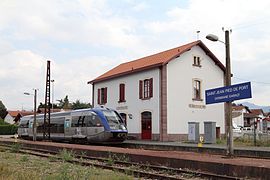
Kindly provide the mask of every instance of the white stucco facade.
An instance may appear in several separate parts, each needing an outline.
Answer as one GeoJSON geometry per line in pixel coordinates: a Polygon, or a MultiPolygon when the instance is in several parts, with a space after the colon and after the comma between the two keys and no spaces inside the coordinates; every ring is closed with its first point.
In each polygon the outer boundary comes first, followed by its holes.
{"type": "MultiPolygon", "coordinates": [[[[213,104],[209,105],[205,105],[205,90],[224,86],[224,67],[204,45],[196,45],[191,48],[182,52],[179,57],[178,53],[183,49],[169,50],[169,51],[176,54],[175,56],[164,61],[155,66],[134,72],[129,72],[124,75],[117,75],[106,77],[106,79],[97,80],[93,81],[93,103],[94,107],[98,107],[98,89],[107,88],[107,102],[104,106],[116,109],[120,113],[125,113],[127,116],[127,126],[130,134],[136,134],[138,138],[142,132],[142,120],[141,113],[147,111],[152,112],[152,140],[161,140],[165,141],[176,140],[181,140],[187,138],[188,130],[188,122],[199,122],[200,134],[204,134],[204,122],[216,122],[216,127],[220,127],[220,133],[224,135],[225,129],[225,117],[224,103],[213,104]],[[153,97],[149,99],[143,100],[139,98],[139,80],[153,78],[153,97]],[[194,80],[200,81],[200,99],[194,100],[194,80]],[[119,103],[119,84],[125,84],[125,98],[126,102],[119,103]],[[194,65],[194,56],[199,57],[200,61],[199,65],[194,65]],[[209,57],[206,53],[210,53],[209,57]]],[[[151,57],[161,58],[160,53],[151,57]]],[[[166,57],[168,51],[164,52],[164,57],[166,57]]],[[[117,71],[113,68],[113,72],[117,71]]]]}
{"type": "Polygon", "coordinates": [[[222,103],[209,105],[205,105],[205,90],[213,88],[220,87],[224,86],[224,74],[222,70],[217,66],[213,60],[211,60],[201,48],[196,46],[189,51],[183,54],[175,60],[169,62],[167,66],[167,89],[168,119],[168,134],[188,134],[188,122],[199,122],[200,129],[200,133],[204,133],[204,121],[212,121],[216,122],[216,126],[221,128],[221,133],[224,133],[224,104],[222,103]],[[193,79],[197,79],[201,81],[201,85],[202,91],[201,90],[202,101],[193,100],[193,79]],[[201,67],[193,66],[193,56],[199,56],[201,60],[201,67]]]}
{"type": "Polygon", "coordinates": [[[246,108],[244,108],[240,110],[233,110],[233,116],[232,118],[233,126],[242,127],[244,127],[244,115],[245,113],[249,113],[246,108]]]}
{"type": "Polygon", "coordinates": [[[107,97],[108,101],[104,106],[116,109],[119,113],[123,113],[127,114],[127,125],[129,133],[141,133],[141,112],[148,111],[152,113],[152,134],[159,134],[159,123],[160,119],[159,115],[160,111],[159,106],[159,73],[160,73],[158,68],[150,70],[144,71],[137,73],[131,74],[127,76],[120,77],[100,82],[94,85],[94,107],[98,107],[97,98],[97,89],[107,87],[107,97]],[[139,99],[139,81],[145,79],[149,78],[153,78],[153,97],[149,99],[145,100],[139,99]],[[126,102],[119,103],[119,84],[125,83],[125,98],[126,102]]]}
{"type": "Polygon", "coordinates": [[[8,113],[4,119],[4,121],[10,124],[14,124],[15,122],[14,123],[14,118],[9,114],[8,113]]]}

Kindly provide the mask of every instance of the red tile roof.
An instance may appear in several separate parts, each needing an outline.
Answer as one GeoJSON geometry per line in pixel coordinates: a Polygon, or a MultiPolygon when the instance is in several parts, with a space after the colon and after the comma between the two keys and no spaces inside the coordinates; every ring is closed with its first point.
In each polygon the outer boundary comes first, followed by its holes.
{"type": "Polygon", "coordinates": [[[251,109],[251,113],[256,115],[260,115],[260,114],[264,115],[264,113],[262,109],[251,109]]]}
{"type": "Polygon", "coordinates": [[[19,114],[22,116],[31,115],[34,113],[31,111],[8,111],[8,114],[10,114],[10,116],[15,117],[19,114]]]}
{"type": "Polygon", "coordinates": [[[246,106],[233,106],[232,109],[236,111],[240,111],[246,108],[244,107],[246,106]]]}
{"type": "Polygon", "coordinates": [[[124,63],[121,64],[105,73],[93,80],[88,82],[89,83],[94,83],[113,78],[144,70],[156,67],[165,65],[170,61],[176,58],[182,54],[188,51],[193,47],[198,45],[199,46],[205,51],[207,55],[211,57],[216,64],[224,71],[225,71],[225,67],[224,66],[207,47],[200,40],[198,41],[192,42],[188,44],[165,51],[152,55],[145,57],[132,61],[124,63]]]}
{"type": "Polygon", "coordinates": [[[239,105],[235,105],[237,106],[232,106],[232,110],[235,111],[243,111],[241,110],[246,109],[249,113],[250,111],[250,110],[247,106],[239,105]]]}

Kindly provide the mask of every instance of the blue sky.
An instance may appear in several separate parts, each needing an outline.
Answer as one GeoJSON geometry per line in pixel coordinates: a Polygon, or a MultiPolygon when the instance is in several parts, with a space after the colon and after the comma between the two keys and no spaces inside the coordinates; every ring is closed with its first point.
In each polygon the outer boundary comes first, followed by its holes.
{"type": "Polygon", "coordinates": [[[224,64],[225,49],[223,44],[206,41],[205,36],[210,33],[218,35],[220,39],[224,39],[223,27],[232,29],[231,40],[231,58],[234,77],[233,82],[238,83],[252,80],[253,98],[248,101],[261,105],[269,105],[270,89],[269,65],[270,65],[269,53],[270,45],[269,41],[270,17],[270,2],[263,0],[259,3],[254,0],[207,0],[203,1],[199,0],[149,0],[145,1],[133,0],[72,0],[68,1],[60,0],[27,0],[23,1],[17,0],[0,0],[0,100],[10,109],[32,109],[32,97],[23,96],[23,92],[31,92],[33,88],[39,88],[39,101],[44,101],[45,75],[46,61],[51,60],[52,79],[55,79],[55,99],[60,99],[68,95],[71,101],[78,99],[85,102],[91,102],[91,86],[86,83],[120,63],[132,60],[197,40],[196,30],[200,30],[199,37],[224,64]]]}

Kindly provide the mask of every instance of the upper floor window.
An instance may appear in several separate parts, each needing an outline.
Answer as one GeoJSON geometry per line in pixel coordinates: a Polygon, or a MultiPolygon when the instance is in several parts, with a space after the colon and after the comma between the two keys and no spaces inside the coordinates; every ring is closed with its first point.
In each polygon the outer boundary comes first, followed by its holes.
{"type": "Polygon", "coordinates": [[[193,56],[193,66],[196,66],[201,67],[201,60],[199,56],[193,56]]]}
{"type": "Polygon", "coordinates": [[[149,79],[140,80],[139,83],[139,98],[142,99],[148,99],[152,97],[153,97],[153,78],[151,78],[149,79]]]}
{"type": "Polygon", "coordinates": [[[102,105],[100,104],[106,104],[107,102],[107,87],[103,88],[98,89],[98,104],[102,105]]]}
{"type": "Polygon", "coordinates": [[[125,84],[121,83],[123,84],[119,84],[119,102],[125,102],[126,101],[125,98],[125,84]]]}
{"type": "Polygon", "coordinates": [[[201,93],[202,95],[201,90],[201,81],[196,79],[197,80],[193,80],[193,100],[195,100],[202,101],[201,93]]]}

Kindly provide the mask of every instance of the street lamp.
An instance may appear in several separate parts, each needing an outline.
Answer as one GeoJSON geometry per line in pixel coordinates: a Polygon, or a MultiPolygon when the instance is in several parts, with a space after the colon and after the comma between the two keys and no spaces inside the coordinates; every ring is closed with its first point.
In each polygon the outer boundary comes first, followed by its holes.
{"type": "MultiPolygon", "coordinates": [[[[227,147],[227,155],[229,156],[233,156],[234,152],[233,151],[233,139],[232,120],[232,102],[226,102],[225,105],[225,113],[226,129],[227,147]]],[[[225,82],[225,86],[231,86],[231,76],[230,49],[229,35],[230,31],[229,30],[225,30],[225,42],[219,40],[218,36],[211,34],[210,34],[205,37],[209,40],[213,41],[217,41],[221,42],[225,44],[226,58],[226,63],[225,82]]]]}
{"type": "Polygon", "coordinates": [[[53,109],[54,103],[53,105],[54,101],[54,84],[55,80],[52,79],[51,81],[52,83],[52,111],[53,113],[53,109]]]}
{"type": "Polygon", "coordinates": [[[24,92],[25,95],[33,95],[34,97],[34,117],[33,128],[32,126],[33,130],[32,128],[33,132],[33,141],[36,141],[36,132],[37,134],[36,127],[36,108],[37,94],[37,89],[34,89],[34,95],[27,92],[24,92]]]}

